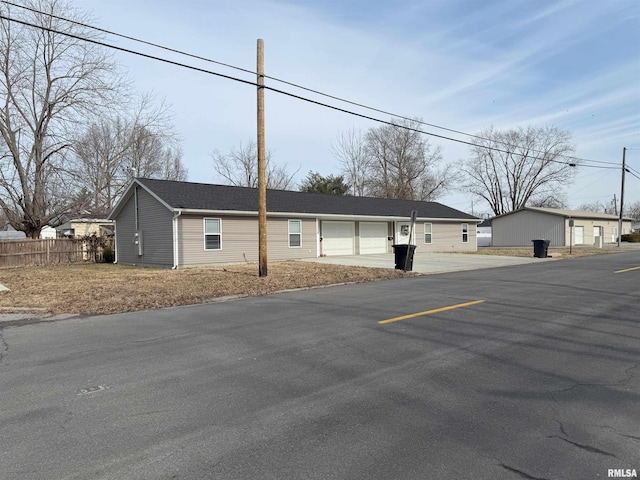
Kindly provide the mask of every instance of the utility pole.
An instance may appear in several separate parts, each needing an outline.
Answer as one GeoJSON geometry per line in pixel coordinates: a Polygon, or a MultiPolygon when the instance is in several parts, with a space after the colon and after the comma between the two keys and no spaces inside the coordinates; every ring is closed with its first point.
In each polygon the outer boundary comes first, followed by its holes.
{"type": "Polygon", "coordinates": [[[613,198],[614,214],[617,215],[618,215],[617,201],[616,194],[614,194],[613,198]]]}
{"type": "Polygon", "coordinates": [[[266,192],[265,128],[264,99],[264,43],[263,39],[257,39],[257,138],[258,172],[259,208],[258,207],[259,219],[259,277],[266,277],[268,273],[267,262],[267,223],[266,192]]]}
{"type": "Polygon", "coordinates": [[[621,245],[622,227],[623,216],[624,196],[625,175],[626,167],[625,161],[626,153],[626,147],[623,147],[622,165],[621,188],[620,209],[619,213],[618,228],[618,247],[622,246],[621,245]]]}

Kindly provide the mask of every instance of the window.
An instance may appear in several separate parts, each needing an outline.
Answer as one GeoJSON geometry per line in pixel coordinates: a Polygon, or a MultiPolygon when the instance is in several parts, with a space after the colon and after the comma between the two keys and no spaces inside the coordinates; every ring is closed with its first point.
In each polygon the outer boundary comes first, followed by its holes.
{"type": "Polygon", "coordinates": [[[468,243],[468,223],[463,223],[462,226],[462,242],[464,243],[468,243]]]}
{"type": "Polygon", "coordinates": [[[431,244],[432,242],[432,224],[430,223],[425,223],[424,225],[425,239],[425,244],[431,244]]]}
{"type": "Polygon", "coordinates": [[[205,218],[204,221],[204,230],[205,250],[221,250],[221,219],[205,218]]]}
{"type": "Polygon", "coordinates": [[[301,247],[302,234],[301,229],[301,220],[289,220],[288,223],[289,243],[289,247],[301,247]]]}

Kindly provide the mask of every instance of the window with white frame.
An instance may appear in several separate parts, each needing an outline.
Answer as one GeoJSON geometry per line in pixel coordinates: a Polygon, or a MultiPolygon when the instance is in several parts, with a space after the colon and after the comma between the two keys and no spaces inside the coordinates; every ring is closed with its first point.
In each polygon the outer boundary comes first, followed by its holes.
{"type": "Polygon", "coordinates": [[[204,242],[205,250],[221,250],[221,219],[217,218],[204,218],[204,242]]]}
{"type": "Polygon", "coordinates": [[[288,227],[289,247],[302,247],[302,229],[301,220],[288,220],[288,227]]]}
{"type": "Polygon", "coordinates": [[[424,240],[425,244],[431,244],[432,242],[432,223],[425,223],[424,226],[424,235],[425,233],[424,240]]]}
{"type": "Polygon", "coordinates": [[[462,242],[464,243],[468,243],[468,223],[462,223],[462,242]]]}

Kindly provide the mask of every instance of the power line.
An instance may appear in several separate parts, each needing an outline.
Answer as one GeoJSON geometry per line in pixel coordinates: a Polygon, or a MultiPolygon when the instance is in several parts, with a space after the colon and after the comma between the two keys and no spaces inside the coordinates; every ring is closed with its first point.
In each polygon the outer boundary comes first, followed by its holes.
{"type": "Polygon", "coordinates": [[[640,179],[640,174],[637,174],[633,171],[628,170],[630,169],[626,169],[626,172],[634,177],[638,179],[640,179]]]}
{"type": "Polygon", "coordinates": [[[626,171],[630,173],[630,171],[632,171],[640,175],[640,171],[637,170],[627,165],[626,167],[626,171]]]}
{"type": "MultiPolygon", "coordinates": [[[[111,35],[175,53],[199,60],[219,65],[254,75],[258,74],[254,71],[211,59],[151,42],[59,16],[5,0],[0,0],[2,3],[54,18],[111,35]]],[[[400,119],[414,122],[423,125],[481,140],[492,142],[512,147],[512,144],[500,140],[490,139],[477,135],[404,116],[335,96],[275,77],[264,74],[264,78],[276,81],[312,93],[355,106],[400,119]]],[[[103,43],[93,42],[106,47],[111,48],[157,60],[215,75],[251,84],[251,83],[232,77],[186,65],[103,43]]],[[[387,122],[365,115],[360,114],[328,105],[273,88],[265,87],[275,92],[313,103],[367,119],[405,128],[392,122],[387,122]]],[[[557,155],[569,160],[569,165],[585,162],[597,163],[605,165],[618,165],[618,163],[588,159],[562,154],[557,155]]],[[[477,147],[477,144],[415,129],[409,129],[416,132],[477,147]]],[[[483,148],[509,154],[515,153],[487,146],[480,146],[483,148]]],[[[546,155],[544,151],[532,149],[531,152],[546,155]]],[[[37,28],[46,28],[37,26],[14,20],[37,28]]],[[[66,33],[50,30],[55,33],[66,33]]],[[[81,38],[68,34],[74,38],[81,38]]],[[[581,166],[590,166],[583,163],[581,166]]]]}
{"type": "MultiPolygon", "coordinates": [[[[58,34],[86,42],[138,56],[212,75],[257,87],[257,83],[205,69],[125,48],[113,45],[108,43],[43,26],[37,25],[21,20],[8,17],[0,13],[0,18],[12,22],[58,34]]],[[[472,146],[479,146],[472,142],[441,135],[388,121],[321,102],[265,85],[262,88],[303,101],[361,118],[425,135],[472,146]]],[[[489,146],[481,146],[482,149],[513,155],[513,152],[489,146]]],[[[573,162],[565,162],[548,158],[547,162],[561,164],[574,167],[579,165],[573,162]]],[[[612,167],[589,165],[582,164],[581,166],[586,167],[604,169],[616,169],[620,167],[612,167]]],[[[592,161],[564,155],[557,155],[570,159],[592,161]]],[[[530,156],[531,160],[545,160],[541,157],[530,156]]],[[[3,4],[8,2],[1,0],[3,4]]],[[[523,156],[523,155],[515,153],[516,155],[523,156]]]]}
{"type": "Polygon", "coordinates": [[[8,17],[0,13],[0,19],[6,20],[27,26],[66,36],[71,38],[124,52],[150,59],[160,61],[166,63],[217,76],[254,86],[257,86],[257,83],[249,81],[197,67],[188,65],[136,51],[102,42],[97,40],[79,36],[67,32],[63,32],[50,28],[33,24],[28,22],[8,17]]]}

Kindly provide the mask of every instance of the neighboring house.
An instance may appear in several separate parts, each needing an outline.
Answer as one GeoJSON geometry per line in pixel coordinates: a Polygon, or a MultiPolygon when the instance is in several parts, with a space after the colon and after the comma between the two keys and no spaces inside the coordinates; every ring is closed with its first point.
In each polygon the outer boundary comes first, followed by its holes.
{"type": "MultiPolygon", "coordinates": [[[[116,262],[128,264],[160,266],[177,268],[220,263],[254,262],[258,261],[258,189],[150,179],[135,179],[127,190],[109,217],[116,222],[116,262]]],[[[438,203],[267,190],[267,257],[271,260],[310,258],[328,255],[346,255],[391,253],[393,243],[406,244],[410,233],[419,251],[476,251],[476,225],[480,219],[438,203]],[[414,209],[417,213],[417,220],[412,233],[409,217],[414,209]]]]}
{"type": "Polygon", "coordinates": [[[61,225],[56,228],[57,233],[57,237],[63,237],[76,238],[93,235],[99,236],[110,235],[114,235],[114,221],[109,219],[78,218],[80,219],[72,219],[61,225]]]}
{"type": "Polygon", "coordinates": [[[634,222],[632,225],[632,232],[640,232],[640,222],[634,222]]]}
{"type": "Polygon", "coordinates": [[[492,245],[492,219],[484,219],[481,223],[477,225],[477,243],[479,247],[490,246],[492,245]]]}
{"type": "Polygon", "coordinates": [[[4,226],[0,232],[0,240],[20,240],[26,238],[25,232],[21,231],[17,231],[7,222],[4,226]]]}
{"type": "MultiPolygon", "coordinates": [[[[549,240],[551,246],[588,245],[599,245],[618,242],[618,217],[614,215],[590,212],[583,212],[560,209],[533,207],[526,207],[519,210],[493,218],[492,223],[492,245],[500,247],[509,246],[531,246],[534,239],[549,240]],[[573,228],[569,225],[573,220],[573,228]]],[[[631,219],[625,218],[622,223],[622,234],[631,232],[631,219]]]]}
{"type": "Polygon", "coordinates": [[[48,225],[41,229],[40,235],[40,239],[53,239],[57,238],[57,230],[53,227],[52,227],[48,225]]]}

